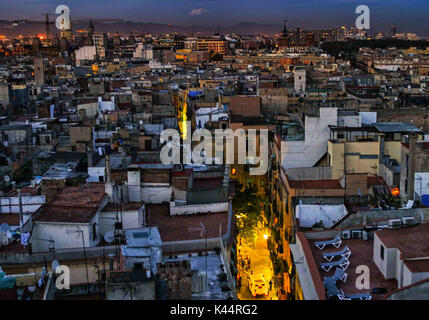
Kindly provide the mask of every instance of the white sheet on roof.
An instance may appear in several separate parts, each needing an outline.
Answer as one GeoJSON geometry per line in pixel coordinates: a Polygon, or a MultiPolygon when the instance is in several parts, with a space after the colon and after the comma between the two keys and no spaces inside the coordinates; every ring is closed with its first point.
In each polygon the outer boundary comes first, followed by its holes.
{"type": "Polygon", "coordinates": [[[296,216],[299,220],[300,227],[311,228],[315,224],[323,221],[325,228],[330,228],[337,222],[347,214],[347,210],[343,204],[337,205],[308,205],[300,204],[296,206],[296,216]]]}

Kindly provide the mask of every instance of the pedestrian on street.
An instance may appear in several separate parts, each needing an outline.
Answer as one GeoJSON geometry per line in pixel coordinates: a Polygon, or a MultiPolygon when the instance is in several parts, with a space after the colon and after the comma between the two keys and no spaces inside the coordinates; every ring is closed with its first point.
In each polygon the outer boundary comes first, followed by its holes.
{"type": "Polygon", "coordinates": [[[273,283],[271,279],[269,282],[269,289],[271,292],[272,288],[273,283]]]}

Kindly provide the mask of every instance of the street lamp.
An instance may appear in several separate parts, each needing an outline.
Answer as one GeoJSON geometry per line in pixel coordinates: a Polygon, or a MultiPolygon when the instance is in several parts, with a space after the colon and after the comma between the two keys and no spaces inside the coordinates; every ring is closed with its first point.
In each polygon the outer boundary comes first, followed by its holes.
{"type": "Polygon", "coordinates": [[[269,236],[266,234],[264,234],[263,237],[266,241],[267,240],[269,236]]]}

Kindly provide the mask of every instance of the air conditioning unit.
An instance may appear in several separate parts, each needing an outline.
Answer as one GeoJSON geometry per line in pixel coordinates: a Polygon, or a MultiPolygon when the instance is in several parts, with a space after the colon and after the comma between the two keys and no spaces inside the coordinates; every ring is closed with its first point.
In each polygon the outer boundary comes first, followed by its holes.
{"type": "Polygon", "coordinates": [[[362,238],[362,231],[360,230],[352,230],[351,233],[351,238],[354,239],[358,239],[362,238]]]}
{"type": "Polygon", "coordinates": [[[368,232],[366,231],[362,231],[362,239],[364,240],[368,240],[369,239],[368,232]]]}
{"type": "Polygon", "coordinates": [[[397,229],[401,228],[402,224],[402,223],[401,219],[392,219],[388,221],[389,228],[393,229],[397,229]]]}
{"type": "Polygon", "coordinates": [[[342,238],[345,239],[350,239],[351,235],[350,237],[350,230],[344,230],[346,231],[342,231],[342,238]]]}
{"type": "Polygon", "coordinates": [[[413,217],[404,217],[400,220],[402,220],[402,224],[409,226],[412,226],[417,224],[417,220],[413,217]]]}

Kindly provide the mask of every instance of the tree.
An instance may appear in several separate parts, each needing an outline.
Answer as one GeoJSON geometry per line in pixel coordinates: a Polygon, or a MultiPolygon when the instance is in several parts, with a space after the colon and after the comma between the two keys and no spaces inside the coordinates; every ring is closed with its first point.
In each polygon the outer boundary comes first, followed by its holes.
{"type": "MultiPolygon", "coordinates": [[[[256,195],[256,191],[252,188],[247,187],[242,191],[238,191],[232,202],[233,204],[233,208],[236,214],[237,218],[237,226],[239,234],[245,242],[250,243],[255,240],[257,225],[264,220],[263,219],[261,212],[263,208],[263,203],[264,203],[260,197],[256,195]]],[[[242,190],[239,187],[238,190],[242,190]]]]}

